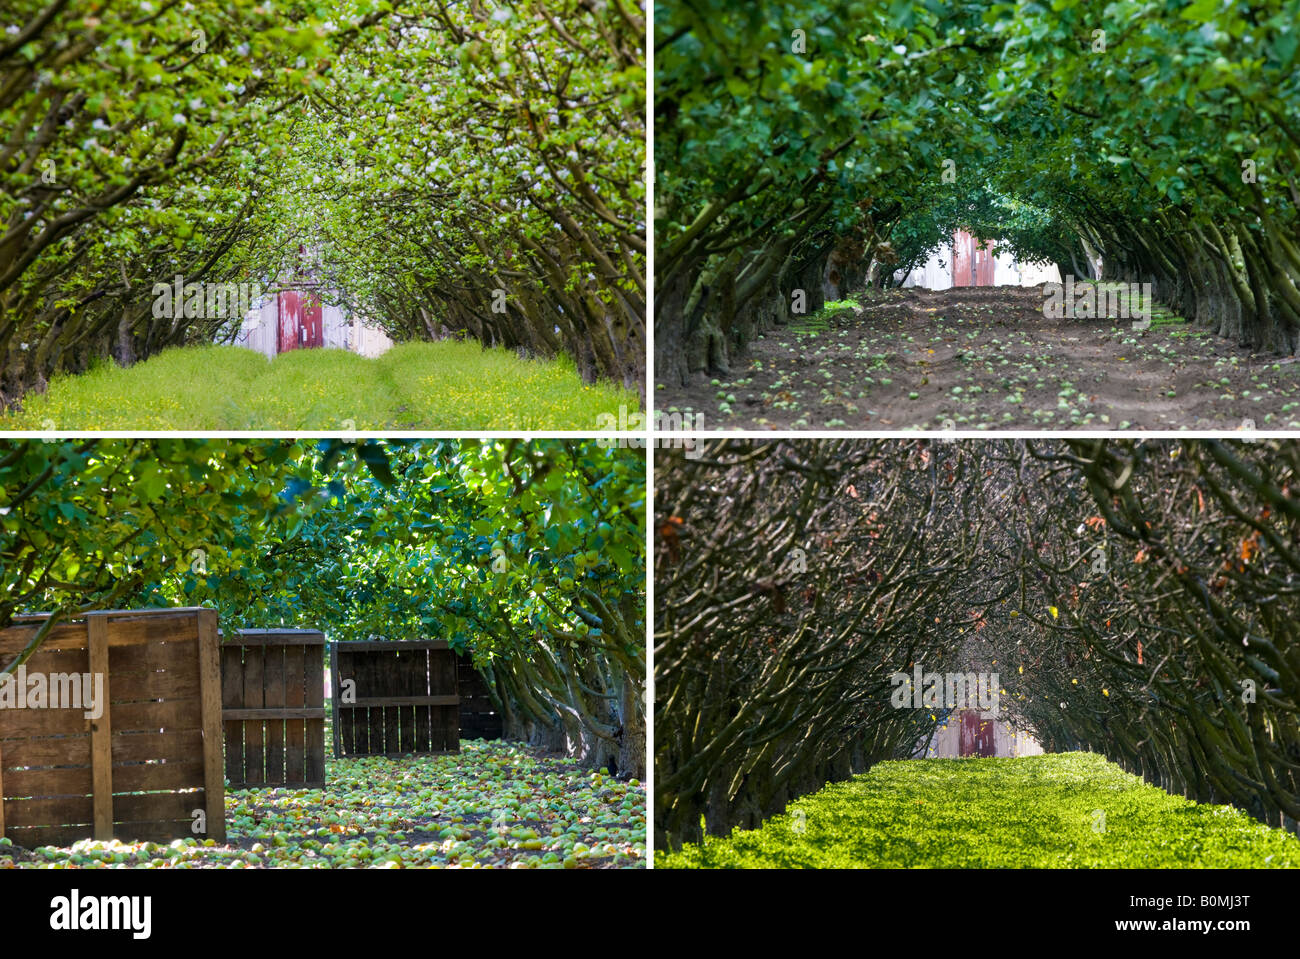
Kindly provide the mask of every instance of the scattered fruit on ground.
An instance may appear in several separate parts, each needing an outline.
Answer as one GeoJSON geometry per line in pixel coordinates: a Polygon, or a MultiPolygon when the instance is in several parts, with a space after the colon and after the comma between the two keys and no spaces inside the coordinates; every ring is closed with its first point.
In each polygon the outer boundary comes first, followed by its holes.
{"type": "Polygon", "coordinates": [[[80,840],[69,847],[42,847],[27,851],[0,839],[0,868],[637,868],[646,865],[646,809],[644,785],[580,767],[574,760],[547,756],[519,742],[463,740],[459,754],[397,758],[372,757],[328,761],[326,788],[240,790],[226,793],[227,842],[219,844],[196,836],[167,843],[80,840]]]}

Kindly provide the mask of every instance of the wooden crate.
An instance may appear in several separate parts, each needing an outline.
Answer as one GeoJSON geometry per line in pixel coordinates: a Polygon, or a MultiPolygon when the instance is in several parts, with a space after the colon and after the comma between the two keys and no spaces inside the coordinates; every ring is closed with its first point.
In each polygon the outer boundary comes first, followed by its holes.
{"type": "Polygon", "coordinates": [[[472,657],[468,655],[458,656],[458,690],[460,698],[460,738],[465,739],[501,739],[503,735],[503,719],[490,697],[486,679],[474,668],[472,657]]]}
{"type": "Polygon", "coordinates": [[[335,755],[339,757],[375,755],[439,754],[459,751],[459,702],[456,657],[444,640],[422,641],[367,641],[335,642],[330,644],[335,755]],[[349,680],[354,682],[355,702],[344,702],[342,692],[349,680]]]}
{"type": "MultiPolygon", "coordinates": [[[[83,838],[166,841],[194,836],[225,841],[225,824],[217,622],[217,612],[199,607],[155,610],[98,612],[55,626],[24,668],[29,687],[35,677],[77,674],[102,676],[102,710],[97,718],[86,718],[84,707],[0,709],[0,833],[20,846],[67,845],[83,838]],[[206,814],[206,832],[195,832],[197,809],[206,814]]],[[[0,633],[0,667],[9,665],[31,640],[47,616],[21,616],[0,633]]]]}
{"type": "Polygon", "coordinates": [[[259,629],[241,631],[221,643],[222,703],[225,728],[225,768],[229,789],[268,787],[321,788],[325,786],[324,633],[305,629],[259,629]]]}

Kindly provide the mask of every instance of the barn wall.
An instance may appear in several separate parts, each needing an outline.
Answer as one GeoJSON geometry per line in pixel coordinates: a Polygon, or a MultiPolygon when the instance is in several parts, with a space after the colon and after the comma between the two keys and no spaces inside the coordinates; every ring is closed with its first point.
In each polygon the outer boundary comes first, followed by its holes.
{"type": "Polygon", "coordinates": [[[325,304],[322,308],[322,318],[324,346],[348,349],[348,335],[351,325],[340,307],[330,304],[325,304]]]}
{"type": "MultiPolygon", "coordinates": [[[[981,719],[994,721],[994,741],[995,755],[999,757],[1010,757],[1040,755],[1045,751],[1029,732],[1014,729],[1003,719],[999,719],[989,712],[980,713],[981,719]]],[[[961,715],[966,710],[953,710],[931,740],[929,749],[924,754],[925,758],[960,758],[961,715]]],[[[918,753],[925,744],[923,740],[917,747],[918,753]]]]}
{"type": "Polygon", "coordinates": [[[944,249],[934,253],[920,268],[915,268],[907,275],[902,284],[903,288],[916,287],[934,290],[945,290],[953,287],[951,268],[952,258],[951,249],[944,249]]]}
{"type": "MultiPolygon", "coordinates": [[[[993,284],[1000,285],[1033,286],[1046,282],[1061,282],[1059,271],[1054,264],[1042,265],[1017,262],[1010,254],[1002,253],[995,258],[993,284]]],[[[932,255],[926,263],[912,270],[901,283],[904,288],[917,287],[933,290],[945,290],[953,287],[952,270],[953,252],[950,245],[932,255]]]]}
{"type": "Polygon", "coordinates": [[[245,347],[259,352],[268,357],[276,356],[277,342],[276,337],[277,311],[275,295],[264,298],[260,305],[253,307],[245,318],[241,331],[234,341],[234,345],[245,347]]]}
{"type": "MultiPolygon", "coordinates": [[[[360,318],[349,316],[341,307],[330,304],[322,304],[322,328],[324,346],[346,349],[367,357],[379,356],[393,346],[392,340],[381,330],[365,325],[360,318]]],[[[246,316],[240,332],[233,344],[251,349],[273,358],[277,352],[277,297],[272,295],[267,297],[246,316]]]]}
{"type": "Polygon", "coordinates": [[[383,353],[393,346],[393,342],[382,330],[364,325],[359,318],[355,318],[351,326],[349,348],[363,356],[374,357],[383,353]]]}

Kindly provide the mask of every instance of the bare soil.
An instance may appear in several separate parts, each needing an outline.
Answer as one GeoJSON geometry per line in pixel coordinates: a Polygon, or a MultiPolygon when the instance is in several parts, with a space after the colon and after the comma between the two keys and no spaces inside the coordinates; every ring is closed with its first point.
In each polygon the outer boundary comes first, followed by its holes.
{"type": "Polygon", "coordinates": [[[1300,365],[1295,359],[1251,352],[1158,308],[1148,329],[1134,329],[1133,319],[1043,317],[1043,287],[960,287],[939,292],[916,288],[857,294],[859,306],[831,309],[760,337],[728,376],[697,375],[691,386],[656,388],[656,408],[703,414],[697,429],[813,429],[876,430],[943,429],[1235,430],[1300,428],[1300,365]]]}

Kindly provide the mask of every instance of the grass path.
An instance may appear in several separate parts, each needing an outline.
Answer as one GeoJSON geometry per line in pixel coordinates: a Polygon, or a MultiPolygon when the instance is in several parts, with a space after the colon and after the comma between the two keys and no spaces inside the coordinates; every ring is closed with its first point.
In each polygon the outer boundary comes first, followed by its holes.
{"type": "Polygon", "coordinates": [[[1,430],[402,430],[539,429],[595,431],[601,413],[619,421],[620,404],[632,411],[640,408],[636,395],[607,384],[584,386],[571,363],[564,361],[524,361],[506,349],[485,350],[474,342],[405,343],[372,360],[340,349],[297,350],[269,360],[255,351],[229,346],[201,346],[172,349],[126,370],[109,363],[81,375],[56,377],[45,394],[27,398],[22,410],[0,417],[1,430]]]}
{"type": "Polygon", "coordinates": [[[762,335],[728,374],[696,374],[689,387],[657,384],[654,401],[657,410],[702,413],[709,429],[1091,429],[1300,429],[1300,363],[1297,358],[1254,354],[1157,306],[1148,329],[1134,329],[1132,319],[1045,318],[1043,288],[1000,286],[933,291],[915,288],[861,294],[762,335]]]}
{"type": "Polygon", "coordinates": [[[327,759],[327,788],[244,790],[226,793],[227,843],[187,839],[169,844],[81,841],[71,846],[22,850],[0,838],[0,868],[481,868],[639,868],[645,864],[645,787],[579,768],[574,761],[543,757],[520,743],[463,740],[458,755],[401,758],[327,759]]]}
{"type": "Polygon", "coordinates": [[[1242,811],[1226,806],[1197,804],[1150,786],[1094,753],[1069,753],[1019,758],[910,760],[881,763],[865,774],[792,802],[788,813],[773,818],[756,830],[739,830],[726,838],[709,838],[672,855],[656,851],[655,868],[796,867],[1036,867],[1141,868],[1164,867],[1300,867],[1300,841],[1287,832],[1260,824],[1242,811]]]}

